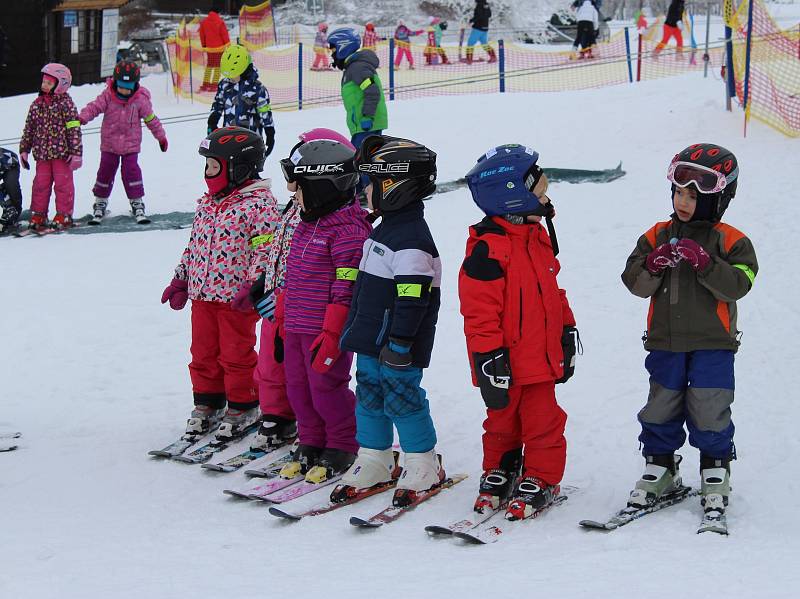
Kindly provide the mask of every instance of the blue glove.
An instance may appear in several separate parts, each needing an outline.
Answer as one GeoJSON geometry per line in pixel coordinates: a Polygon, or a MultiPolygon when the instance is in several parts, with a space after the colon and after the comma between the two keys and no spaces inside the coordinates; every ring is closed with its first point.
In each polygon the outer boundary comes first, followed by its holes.
{"type": "Polygon", "coordinates": [[[363,117],[360,124],[362,130],[367,131],[371,130],[373,126],[373,121],[371,118],[363,117]]]}

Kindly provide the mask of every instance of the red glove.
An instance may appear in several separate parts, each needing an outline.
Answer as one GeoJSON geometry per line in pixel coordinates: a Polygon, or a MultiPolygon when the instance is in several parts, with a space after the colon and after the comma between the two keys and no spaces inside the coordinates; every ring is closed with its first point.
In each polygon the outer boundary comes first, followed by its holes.
{"type": "Polygon", "coordinates": [[[690,264],[694,270],[700,272],[705,270],[709,265],[711,261],[710,255],[704,250],[702,246],[693,240],[684,238],[679,241],[675,244],[675,249],[678,256],[690,264]]]}
{"type": "Polygon", "coordinates": [[[174,278],[164,291],[161,298],[161,303],[163,304],[169,301],[170,307],[174,310],[179,310],[183,309],[187,302],[188,298],[188,281],[174,278]]]}
{"type": "Polygon", "coordinates": [[[647,255],[646,262],[646,269],[653,275],[657,275],[667,268],[675,267],[679,262],[681,258],[677,255],[674,245],[668,242],[660,245],[647,255]]]}
{"type": "Polygon", "coordinates": [[[162,152],[166,152],[168,148],[168,141],[166,137],[158,140],[159,145],[162,152]]]}
{"type": "Polygon", "coordinates": [[[78,170],[82,165],[82,157],[74,154],[69,156],[66,160],[66,162],[71,170],[74,171],[78,170]]]}
{"type": "Polygon", "coordinates": [[[315,338],[310,347],[312,354],[312,361],[311,365],[317,372],[324,373],[328,371],[341,354],[339,343],[340,336],[349,313],[349,306],[337,304],[328,304],[326,309],[322,332],[315,338]]]}
{"type": "Polygon", "coordinates": [[[249,312],[253,310],[253,304],[249,296],[250,288],[250,284],[245,284],[236,294],[231,303],[231,306],[234,310],[244,312],[249,312]]]}

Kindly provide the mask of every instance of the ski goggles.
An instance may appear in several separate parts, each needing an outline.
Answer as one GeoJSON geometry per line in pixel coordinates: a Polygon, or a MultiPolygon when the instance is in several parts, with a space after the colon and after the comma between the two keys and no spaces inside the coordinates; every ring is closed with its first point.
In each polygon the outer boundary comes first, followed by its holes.
{"type": "Polygon", "coordinates": [[[668,180],[679,187],[685,188],[693,184],[699,192],[708,194],[722,191],[727,186],[727,180],[724,174],[711,168],[691,163],[677,161],[670,164],[667,175],[668,180]]]}

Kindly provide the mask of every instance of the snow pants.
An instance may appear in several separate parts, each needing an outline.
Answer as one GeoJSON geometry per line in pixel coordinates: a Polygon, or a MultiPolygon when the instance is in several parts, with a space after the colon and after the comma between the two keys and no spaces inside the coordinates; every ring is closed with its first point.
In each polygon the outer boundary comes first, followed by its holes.
{"type": "Polygon", "coordinates": [[[411,46],[407,46],[401,45],[397,42],[395,51],[396,51],[395,63],[394,64],[395,68],[398,68],[401,64],[403,57],[407,59],[410,67],[414,67],[414,62],[410,47],[411,46]]]}
{"type": "Polygon", "coordinates": [[[315,57],[312,69],[327,69],[330,67],[328,54],[325,51],[319,52],[315,50],[315,57]]]}
{"type": "Polygon", "coordinates": [[[298,439],[301,444],[322,448],[333,448],[353,453],[357,452],[355,412],[355,396],[349,387],[352,352],[343,352],[326,373],[319,373],[311,367],[312,357],[310,347],[317,335],[287,332],[284,339],[284,362],[287,396],[297,419],[298,439]]]}
{"type": "Polygon", "coordinates": [[[357,441],[361,447],[382,450],[391,447],[393,440],[393,424],[397,429],[401,447],[405,453],[424,453],[434,448],[437,440],[425,390],[420,387],[422,376],[422,368],[398,370],[380,363],[377,358],[357,353],[356,390],[356,401],[357,441]]]}
{"type": "Polygon", "coordinates": [[[206,64],[203,77],[203,87],[210,89],[217,86],[220,78],[220,68],[221,58],[223,53],[219,52],[206,52],[206,64]]]}
{"type": "Polygon", "coordinates": [[[683,42],[681,30],[679,28],[664,24],[663,27],[663,35],[661,40],[656,47],[655,51],[660,52],[668,44],[670,39],[674,37],[676,41],[678,52],[682,51],[683,46],[683,42]]]}
{"type": "Polygon", "coordinates": [[[500,467],[503,456],[524,446],[524,476],[535,476],[552,485],[558,484],[562,479],[566,462],[566,441],[564,433],[567,416],[556,402],[554,381],[527,385],[513,385],[509,390],[510,402],[505,408],[496,410],[489,409],[484,423],[483,448],[484,452],[483,469],[487,470],[500,467]]]}
{"type": "Polygon", "coordinates": [[[714,458],[731,458],[734,454],[733,438],[735,429],[731,417],[730,407],[734,399],[734,352],[727,350],[700,350],[692,352],[651,351],[644,362],[650,376],[650,389],[647,403],[637,415],[643,430],[638,438],[643,445],[643,455],[669,454],[683,446],[686,436],[683,425],[685,421],[689,432],[690,444],[699,449],[702,455],[714,458]]]}
{"type": "Polygon", "coordinates": [[[479,43],[483,46],[488,45],[488,30],[483,30],[472,28],[468,39],[467,46],[472,47],[479,43]]]}
{"type": "Polygon", "coordinates": [[[227,402],[230,407],[241,409],[249,409],[259,405],[254,379],[257,357],[254,348],[256,340],[255,327],[259,315],[255,312],[234,311],[229,303],[192,300],[191,321],[192,330],[191,353],[192,359],[189,365],[195,404],[223,408],[227,402]]]}
{"type": "Polygon", "coordinates": [[[74,193],[73,172],[65,160],[56,159],[52,160],[36,161],[36,173],[33,181],[31,199],[31,211],[47,215],[49,207],[51,190],[55,190],[56,212],[71,216],[74,209],[74,193]]]}
{"type": "Polygon", "coordinates": [[[108,199],[112,191],[118,167],[121,162],[121,175],[126,194],[129,200],[144,198],[143,178],[141,170],[138,164],[138,153],[122,155],[102,151],[93,192],[97,198],[108,199]]]}
{"type": "Polygon", "coordinates": [[[295,417],[289,402],[286,391],[286,380],[283,363],[278,363],[275,359],[275,337],[278,329],[274,323],[265,318],[261,322],[261,332],[257,366],[255,372],[255,380],[258,390],[259,403],[262,414],[280,416],[294,421],[295,417]]]}
{"type": "Polygon", "coordinates": [[[575,40],[572,47],[576,50],[580,47],[581,49],[585,50],[592,47],[595,43],[594,25],[592,21],[579,21],[577,24],[577,31],[575,40]]]}

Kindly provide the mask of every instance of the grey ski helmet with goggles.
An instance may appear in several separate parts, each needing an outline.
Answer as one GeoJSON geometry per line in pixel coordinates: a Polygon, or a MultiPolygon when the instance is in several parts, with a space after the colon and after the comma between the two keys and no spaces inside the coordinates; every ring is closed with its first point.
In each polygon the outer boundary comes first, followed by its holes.
{"type": "Polygon", "coordinates": [[[436,189],[436,153],[419,143],[406,139],[382,135],[372,135],[365,139],[355,159],[356,169],[362,174],[367,176],[372,184],[371,201],[373,209],[386,212],[399,210],[413,202],[420,201],[433,194],[436,189]]]}
{"type": "Polygon", "coordinates": [[[198,151],[201,156],[221,160],[220,165],[226,169],[227,185],[222,191],[229,191],[234,189],[249,180],[258,178],[265,162],[265,145],[261,136],[251,130],[240,127],[229,126],[218,129],[210,134],[201,143],[198,151]]]}
{"type": "Polygon", "coordinates": [[[676,187],[686,188],[692,185],[697,192],[697,205],[692,220],[708,220],[715,223],[720,220],[736,193],[739,172],[737,159],[732,152],[715,144],[701,143],[691,145],[674,156],[668,169],[667,177],[671,184],[671,192],[674,197],[676,187]]]}
{"type": "Polygon", "coordinates": [[[283,174],[288,183],[296,183],[302,191],[302,201],[304,208],[301,212],[301,219],[306,222],[312,222],[352,202],[355,197],[355,191],[359,178],[354,165],[354,150],[338,141],[321,139],[297,144],[291,151],[289,158],[282,159],[280,163],[283,174]]]}

